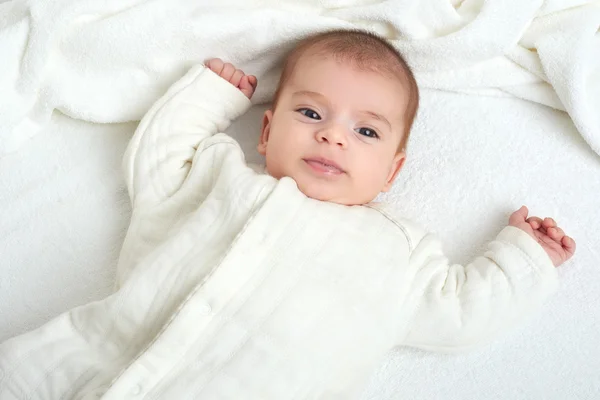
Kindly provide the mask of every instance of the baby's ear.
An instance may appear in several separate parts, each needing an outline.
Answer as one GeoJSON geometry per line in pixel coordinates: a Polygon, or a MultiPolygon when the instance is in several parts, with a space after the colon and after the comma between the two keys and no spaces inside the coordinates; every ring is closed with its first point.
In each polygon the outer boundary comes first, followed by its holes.
{"type": "Polygon", "coordinates": [[[259,139],[259,143],[257,149],[260,154],[264,156],[266,155],[267,145],[270,133],[271,121],[272,121],[273,113],[271,109],[264,112],[262,123],[261,134],[259,139]]]}
{"type": "Polygon", "coordinates": [[[399,151],[394,157],[386,183],[381,191],[384,192],[388,192],[392,187],[394,182],[404,163],[406,159],[406,153],[403,151],[399,151]]]}

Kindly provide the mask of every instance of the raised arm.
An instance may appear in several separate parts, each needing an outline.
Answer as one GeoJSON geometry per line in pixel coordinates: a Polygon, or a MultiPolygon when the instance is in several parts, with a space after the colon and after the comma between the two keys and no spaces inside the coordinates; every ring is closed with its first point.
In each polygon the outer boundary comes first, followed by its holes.
{"type": "MultiPolygon", "coordinates": [[[[468,265],[451,264],[444,255],[440,241],[431,235],[425,235],[416,246],[411,257],[411,267],[415,273],[415,283],[412,298],[416,307],[408,335],[402,340],[402,344],[422,348],[427,350],[450,351],[471,347],[488,341],[498,332],[512,325],[535,310],[557,288],[557,276],[554,260],[547,248],[536,240],[536,236],[514,226],[521,219],[525,221],[523,208],[511,216],[511,226],[507,226],[488,246],[488,250],[468,265]]],[[[571,241],[574,247],[566,249],[570,254],[575,250],[572,239],[557,238],[558,243],[571,241]]],[[[537,219],[531,218],[531,223],[537,227],[537,219]]]]}
{"type": "MultiPolygon", "coordinates": [[[[250,106],[250,99],[257,81],[254,77],[251,90],[232,84],[231,79],[236,79],[241,71],[234,69],[232,76],[222,76],[229,71],[212,72],[210,66],[198,65],[192,69],[169,89],[166,94],[155,103],[141,121],[127,149],[124,160],[125,176],[132,204],[134,208],[155,206],[174,195],[182,186],[194,164],[204,158],[223,157],[222,153],[213,147],[217,146],[231,150],[233,139],[223,134],[232,121],[244,113],[250,106]]],[[[205,165],[215,165],[210,160],[203,159],[205,165]]],[[[206,171],[207,180],[214,171],[206,171]]],[[[247,86],[249,77],[245,76],[244,81],[247,86]]],[[[212,59],[212,68],[216,70],[215,63],[212,59]]],[[[201,187],[201,182],[195,182],[196,186],[201,187]]]]}

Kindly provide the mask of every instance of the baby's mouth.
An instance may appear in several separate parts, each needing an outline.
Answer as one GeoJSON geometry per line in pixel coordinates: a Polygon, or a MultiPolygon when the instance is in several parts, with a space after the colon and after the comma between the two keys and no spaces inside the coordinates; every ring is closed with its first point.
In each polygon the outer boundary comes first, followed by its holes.
{"type": "Polygon", "coordinates": [[[330,160],[321,158],[311,158],[303,160],[316,172],[327,175],[340,175],[346,172],[334,162],[330,160]]]}

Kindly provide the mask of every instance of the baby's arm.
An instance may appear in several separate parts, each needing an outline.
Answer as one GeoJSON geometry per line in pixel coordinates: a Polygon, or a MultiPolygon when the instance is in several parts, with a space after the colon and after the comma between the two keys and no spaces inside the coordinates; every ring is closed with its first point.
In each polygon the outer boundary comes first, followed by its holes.
{"type": "Polygon", "coordinates": [[[574,241],[555,235],[557,242],[550,244],[550,238],[547,243],[566,256],[560,259],[554,257],[535,239],[535,235],[514,225],[532,222],[537,226],[536,217],[526,220],[527,208],[522,208],[511,216],[509,224],[488,246],[488,251],[466,266],[450,264],[443,253],[440,241],[430,235],[424,235],[411,254],[411,268],[415,273],[412,301],[416,307],[409,332],[403,344],[430,350],[449,351],[475,346],[490,340],[496,333],[510,326],[535,310],[557,288],[557,276],[554,263],[560,260],[556,267],[574,253],[574,241]]]}
{"type": "MultiPolygon", "coordinates": [[[[225,131],[233,120],[244,113],[250,106],[250,99],[256,86],[256,79],[217,59],[207,61],[207,66],[200,65],[193,68],[169,89],[166,94],[155,103],[141,121],[127,149],[124,160],[126,182],[134,208],[155,206],[174,195],[181,187],[195,164],[201,161],[205,164],[217,169],[219,164],[218,157],[224,157],[224,153],[233,149],[234,140],[220,133],[225,131]]],[[[210,189],[202,187],[201,182],[195,182],[197,194],[210,189]]],[[[199,175],[214,176],[215,171],[209,170],[199,175]]]]}

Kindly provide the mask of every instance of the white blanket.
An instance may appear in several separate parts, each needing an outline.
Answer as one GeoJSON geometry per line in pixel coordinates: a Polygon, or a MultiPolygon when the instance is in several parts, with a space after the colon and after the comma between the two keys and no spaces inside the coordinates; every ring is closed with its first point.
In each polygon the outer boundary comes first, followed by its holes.
{"type": "Polygon", "coordinates": [[[194,64],[217,55],[262,78],[255,102],[265,102],[272,95],[278,72],[278,62],[300,36],[332,28],[355,27],[371,29],[387,38],[404,53],[414,69],[421,87],[494,95],[509,94],[567,111],[581,134],[596,153],[600,153],[600,5],[597,1],[575,0],[464,0],[389,0],[385,1],[361,0],[228,0],[216,2],[209,0],[67,0],[59,1],[39,0],[15,1],[0,4],[0,52],[4,61],[0,64],[0,125],[4,128],[0,138],[0,153],[15,151],[40,127],[47,123],[54,108],[74,118],[103,123],[138,120],[167,87],[194,64]]]}
{"type": "MultiPolygon", "coordinates": [[[[545,29],[531,30],[537,23],[569,15],[597,16],[594,5],[584,1],[491,2],[480,9],[475,2],[465,2],[457,9],[441,0],[416,7],[410,2],[372,2],[322,1],[326,10],[318,11],[317,3],[260,2],[272,11],[252,11],[253,2],[243,2],[246,11],[226,0],[209,9],[211,2],[169,3],[159,0],[134,7],[132,1],[63,1],[44,5],[63,12],[62,20],[33,0],[31,16],[15,2],[0,5],[0,149],[12,152],[0,159],[0,340],[33,328],[69,308],[110,294],[116,261],[129,216],[128,201],[121,178],[120,157],[136,123],[109,125],[72,120],[50,109],[58,109],[76,118],[99,122],[135,120],[187,66],[212,55],[232,60],[261,78],[259,101],[268,101],[277,73],[276,63],[297,35],[336,26],[370,26],[384,33],[393,28],[414,35],[401,40],[416,51],[408,58],[425,69],[417,75],[422,84],[462,93],[423,89],[423,104],[410,142],[409,159],[394,189],[386,198],[446,240],[448,253],[461,263],[471,258],[506,223],[507,213],[524,203],[534,214],[554,216],[579,243],[576,257],[560,269],[561,290],[537,316],[485,348],[466,354],[447,356],[400,349],[388,357],[365,392],[365,399],[510,399],[555,400],[600,398],[600,312],[600,208],[600,159],[590,146],[598,152],[597,110],[594,115],[593,63],[599,54],[576,49],[599,39],[588,22],[589,41],[581,37],[562,49],[571,56],[543,62],[540,50],[510,55],[525,68],[508,61],[510,48],[537,48],[522,42],[529,33],[540,41],[545,29]],[[460,35],[473,47],[474,56],[455,42],[460,35]],[[28,39],[30,20],[45,21],[28,39]],[[432,43],[449,37],[437,57],[432,43]],[[404,10],[383,19],[386,6],[404,10]],[[306,14],[284,20],[295,7],[306,14]],[[123,12],[104,18],[109,5],[123,12]],[[569,110],[558,86],[573,99],[569,110]],[[372,22],[352,19],[352,11],[372,22]],[[539,104],[566,108],[569,114],[539,104]],[[154,9],[154,18],[141,17],[154,9]],[[506,98],[513,95],[534,101],[506,98]],[[559,72],[562,62],[569,73],[559,72]],[[530,17],[518,23],[521,13],[530,17]]],[[[253,149],[257,138],[247,136],[249,123],[258,127],[263,106],[258,106],[230,129],[242,142],[251,162],[260,160],[253,149]]],[[[562,33],[585,27],[585,23],[563,24],[553,32],[565,40],[574,37],[562,33]]],[[[560,51],[550,45],[546,52],[560,51]]]]}

